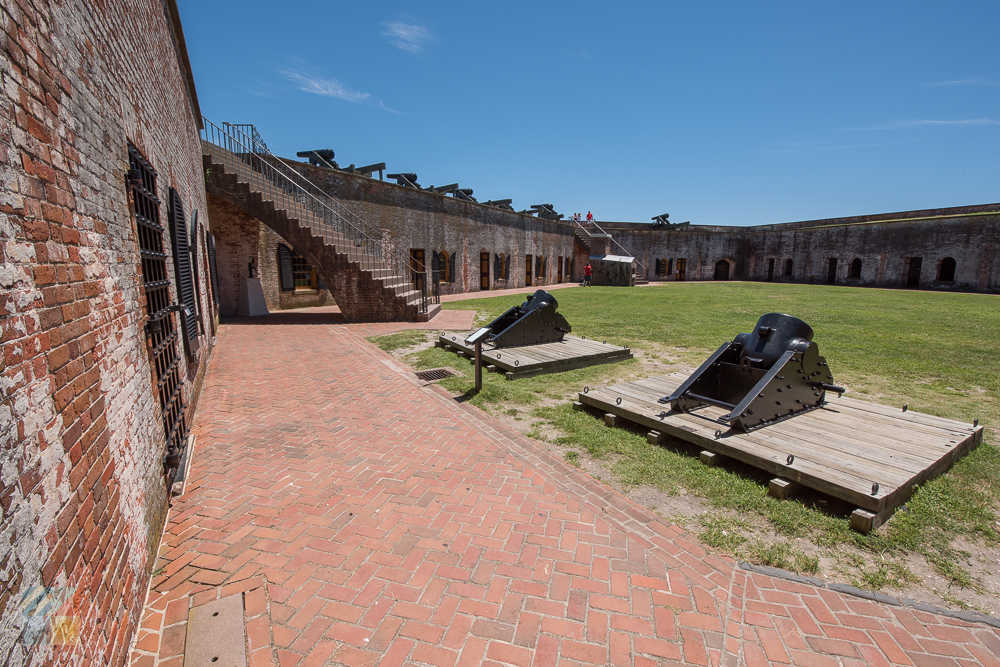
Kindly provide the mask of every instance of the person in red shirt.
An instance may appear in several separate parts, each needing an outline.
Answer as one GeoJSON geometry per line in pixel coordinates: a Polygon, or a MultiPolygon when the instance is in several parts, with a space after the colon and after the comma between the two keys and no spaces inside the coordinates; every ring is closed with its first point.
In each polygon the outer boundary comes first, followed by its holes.
{"type": "Polygon", "coordinates": [[[586,221],[589,223],[593,222],[593,218],[594,219],[592,214],[589,210],[586,217],[586,221]]]}
{"type": "Polygon", "coordinates": [[[585,265],[584,274],[584,286],[588,286],[592,285],[592,268],[589,262],[585,265]]]}

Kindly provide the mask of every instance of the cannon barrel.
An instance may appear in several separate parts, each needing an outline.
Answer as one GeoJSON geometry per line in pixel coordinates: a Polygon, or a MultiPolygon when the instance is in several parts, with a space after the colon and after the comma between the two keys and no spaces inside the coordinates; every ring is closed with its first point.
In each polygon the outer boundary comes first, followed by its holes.
{"type": "Polygon", "coordinates": [[[713,354],[669,396],[660,399],[660,403],[669,403],[673,411],[687,412],[712,405],[729,411],[719,419],[733,428],[748,432],[823,406],[827,390],[842,394],[846,389],[833,383],[834,379],[826,360],[819,355],[812,328],[800,319],[783,313],[769,313],[760,317],[752,332],[738,334],[732,342],[724,344],[713,354]]]}
{"type": "Polygon", "coordinates": [[[328,161],[334,160],[335,156],[335,152],[329,148],[324,149],[318,149],[306,151],[300,151],[296,153],[297,157],[309,158],[314,155],[318,156],[328,161]]]}

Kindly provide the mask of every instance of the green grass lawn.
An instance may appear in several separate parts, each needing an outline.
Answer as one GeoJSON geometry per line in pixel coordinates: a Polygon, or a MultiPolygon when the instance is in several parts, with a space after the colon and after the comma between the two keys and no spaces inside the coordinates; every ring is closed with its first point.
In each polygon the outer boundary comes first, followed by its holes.
{"type": "MultiPolygon", "coordinates": [[[[1000,498],[1000,455],[993,430],[1000,422],[1000,300],[997,296],[760,283],[671,283],[647,288],[570,288],[553,292],[574,334],[629,346],[655,358],[697,366],[713,350],[740,332],[750,331],[761,314],[778,311],[794,315],[812,325],[820,351],[829,362],[837,383],[849,387],[849,396],[971,422],[975,417],[987,425],[986,443],[937,479],[924,485],[884,528],[866,537],[849,531],[847,515],[851,508],[818,502],[815,497],[778,501],[767,496],[767,476],[741,465],[705,467],[684,446],[650,447],[639,430],[607,429],[596,416],[571,410],[570,403],[583,386],[607,386],[649,374],[635,361],[507,382],[499,375],[485,374],[483,391],[474,393],[471,363],[439,349],[423,350],[407,358],[416,367],[452,366],[466,374],[441,383],[489,412],[530,417],[552,441],[566,448],[566,459],[573,464],[583,454],[606,462],[623,487],[653,486],[667,493],[695,493],[713,507],[693,529],[705,543],[742,559],[809,572],[817,571],[818,561],[793,545],[791,538],[805,539],[838,564],[838,570],[857,584],[868,588],[901,587],[917,583],[905,562],[918,553],[954,586],[983,593],[970,565],[973,555],[954,547],[956,537],[995,551],[1000,544],[997,503],[1000,498]],[[762,527],[780,538],[762,540],[762,527]]],[[[444,309],[475,309],[482,323],[524,300],[521,295],[445,303],[444,309]]],[[[375,340],[386,350],[408,348],[426,339],[426,332],[409,331],[375,340]]],[[[940,594],[948,602],[964,604],[946,591],[940,594]]]]}

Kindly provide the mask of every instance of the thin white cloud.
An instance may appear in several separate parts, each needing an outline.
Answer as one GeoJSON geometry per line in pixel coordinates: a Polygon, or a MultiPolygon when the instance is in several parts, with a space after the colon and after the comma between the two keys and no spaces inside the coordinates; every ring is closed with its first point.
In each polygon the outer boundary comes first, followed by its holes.
{"type": "Polygon", "coordinates": [[[981,126],[1000,125],[1000,121],[983,118],[975,119],[943,120],[924,119],[916,120],[897,121],[886,125],[868,127],[848,128],[838,128],[839,131],[855,131],[888,130],[919,127],[944,126],[961,127],[981,126]]]}
{"type": "Polygon", "coordinates": [[[431,32],[424,26],[407,19],[383,24],[384,28],[381,34],[393,45],[402,50],[418,55],[423,51],[424,45],[433,39],[431,32]]]}
{"type": "Polygon", "coordinates": [[[794,153],[852,149],[906,144],[915,143],[912,141],[904,141],[902,142],[886,142],[854,144],[811,144],[807,143],[799,144],[792,144],[766,149],[765,152],[770,153],[794,153]]]}
{"type": "Polygon", "coordinates": [[[317,95],[336,98],[355,103],[371,103],[371,94],[353,90],[342,84],[336,79],[306,75],[295,70],[287,69],[278,71],[294,83],[302,91],[317,95]]]}
{"type": "Polygon", "coordinates": [[[985,79],[974,79],[965,79],[946,81],[925,83],[924,86],[964,86],[968,85],[973,86],[1000,86],[1000,82],[993,81],[985,79]]]}

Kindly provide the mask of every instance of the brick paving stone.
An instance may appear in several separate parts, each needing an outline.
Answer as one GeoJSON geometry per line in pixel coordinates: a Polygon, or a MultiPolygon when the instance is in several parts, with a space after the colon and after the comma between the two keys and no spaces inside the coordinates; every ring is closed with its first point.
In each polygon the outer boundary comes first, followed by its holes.
{"type": "Polygon", "coordinates": [[[167,632],[193,602],[244,592],[248,611],[269,610],[271,647],[258,647],[266,634],[263,620],[253,626],[254,665],[585,665],[849,665],[997,664],[1000,630],[875,603],[742,570],[605,485],[436,386],[420,387],[400,363],[364,341],[364,337],[409,328],[470,328],[474,311],[444,311],[429,323],[339,324],[326,314],[299,321],[281,312],[263,327],[247,321],[222,325],[193,426],[199,444],[185,495],[174,501],[157,563],[164,573],[153,581],[133,655],[133,666],[156,664],[158,641],[177,645],[180,629],[167,632]]]}

